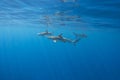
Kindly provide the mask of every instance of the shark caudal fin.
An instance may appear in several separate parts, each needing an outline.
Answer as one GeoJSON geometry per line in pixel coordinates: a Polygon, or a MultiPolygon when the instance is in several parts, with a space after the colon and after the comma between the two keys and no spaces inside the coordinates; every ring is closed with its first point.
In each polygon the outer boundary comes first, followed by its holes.
{"type": "Polygon", "coordinates": [[[72,42],[75,46],[76,44],[77,43],[82,39],[78,38],[72,41],[72,42]]]}

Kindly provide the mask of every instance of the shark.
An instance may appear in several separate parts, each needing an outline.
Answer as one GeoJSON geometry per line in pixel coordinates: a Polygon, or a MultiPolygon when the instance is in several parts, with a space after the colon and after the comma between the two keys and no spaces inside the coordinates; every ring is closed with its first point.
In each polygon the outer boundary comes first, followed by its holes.
{"type": "Polygon", "coordinates": [[[37,33],[39,37],[40,36],[52,35],[52,33],[50,31],[49,33],[47,29],[45,32],[44,32],[37,33]]]}
{"type": "Polygon", "coordinates": [[[47,36],[48,39],[52,39],[54,43],[55,42],[59,41],[66,42],[72,42],[72,40],[68,38],[63,37],[62,34],[57,35],[59,36],[47,36]]]}
{"type": "Polygon", "coordinates": [[[47,38],[53,40],[53,42],[57,43],[55,42],[60,41],[61,41],[65,43],[65,42],[72,43],[75,45],[77,43],[82,39],[79,37],[75,39],[73,39],[73,40],[62,36],[62,34],[57,35],[59,36],[47,36],[47,38]]]}
{"type": "Polygon", "coordinates": [[[86,34],[82,34],[72,33],[77,37],[75,39],[71,39],[66,37],[63,37],[62,33],[56,36],[52,35],[49,35],[45,36],[49,39],[53,40],[54,44],[55,43],[58,41],[64,42],[64,43],[68,42],[69,43],[73,43],[75,46],[77,42],[78,43],[82,38],[86,38],[88,36],[86,34]]]}

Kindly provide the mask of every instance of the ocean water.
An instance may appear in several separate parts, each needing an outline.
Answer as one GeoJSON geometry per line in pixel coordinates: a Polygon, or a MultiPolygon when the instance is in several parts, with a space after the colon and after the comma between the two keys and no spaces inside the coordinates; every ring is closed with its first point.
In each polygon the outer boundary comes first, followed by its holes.
{"type": "Polygon", "coordinates": [[[0,80],[120,80],[120,0],[103,0],[99,1],[95,0],[77,0],[74,3],[72,0],[65,2],[61,0],[4,0],[0,0],[0,80]],[[70,43],[58,41],[56,43],[49,39],[44,36],[38,36],[37,33],[46,31],[46,30],[50,31],[55,35],[63,34],[63,36],[71,39],[75,39],[73,32],[87,35],[87,37],[82,39],[74,45],[75,44],[70,43]]]}

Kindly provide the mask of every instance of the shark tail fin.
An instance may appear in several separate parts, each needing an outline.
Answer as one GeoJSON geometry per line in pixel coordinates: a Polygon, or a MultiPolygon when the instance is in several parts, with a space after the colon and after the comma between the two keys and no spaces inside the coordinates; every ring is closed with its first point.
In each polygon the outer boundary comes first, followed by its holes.
{"type": "Polygon", "coordinates": [[[71,42],[75,45],[77,45],[75,44],[81,40],[82,39],[78,38],[74,40],[71,42]]]}

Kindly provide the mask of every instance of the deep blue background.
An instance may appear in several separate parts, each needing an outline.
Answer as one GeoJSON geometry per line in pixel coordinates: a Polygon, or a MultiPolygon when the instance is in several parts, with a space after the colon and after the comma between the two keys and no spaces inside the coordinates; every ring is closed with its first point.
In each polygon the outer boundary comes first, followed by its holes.
{"type": "Polygon", "coordinates": [[[53,1],[45,0],[0,0],[0,80],[120,80],[120,22],[120,0],[100,0],[102,1],[94,0],[79,0],[75,3],[69,2],[71,3],[63,3],[58,0],[51,0],[53,1]],[[79,15],[83,23],[78,24],[74,24],[70,23],[64,27],[56,24],[51,26],[47,27],[39,22],[41,16],[46,14],[51,15],[57,11],[66,11],[68,10],[72,11],[66,15],[79,15]],[[74,38],[72,32],[85,33],[88,37],[82,40],[75,46],[72,44],[59,42],[55,43],[50,40],[43,37],[37,36],[37,33],[47,29],[52,32],[56,35],[60,33],[64,33],[64,36],[71,37],[69,38],[74,38]]]}

